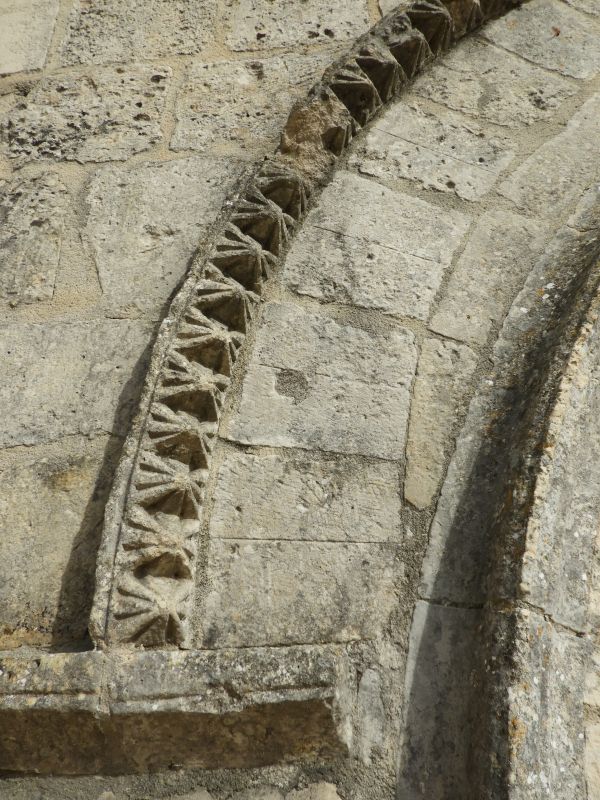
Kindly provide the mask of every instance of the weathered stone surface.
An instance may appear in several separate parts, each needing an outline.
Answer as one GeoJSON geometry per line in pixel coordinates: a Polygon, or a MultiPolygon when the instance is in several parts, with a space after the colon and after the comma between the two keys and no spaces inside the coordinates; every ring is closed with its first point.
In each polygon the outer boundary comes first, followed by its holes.
{"type": "Polygon", "coordinates": [[[402,329],[385,334],[376,334],[346,325],[342,326],[327,318],[307,313],[297,307],[271,304],[267,308],[244,384],[238,412],[224,424],[224,436],[244,443],[326,450],[367,455],[388,459],[403,458],[410,389],[415,369],[416,350],[412,333],[402,329]]]}
{"type": "Polygon", "coordinates": [[[595,94],[570,119],[564,131],[543,144],[506,180],[500,185],[499,192],[530,213],[544,217],[553,217],[573,207],[579,195],[592,184],[597,181],[600,174],[596,142],[600,134],[600,94],[595,94]]]}
{"type": "Polygon", "coordinates": [[[597,326],[582,335],[574,350],[550,424],[547,436],[548,446],[537,479],[534,506],[529,520],[521,576],[521,594],[528,602],[547,613],[555,621],[577,631],[586,632],[597,622],[600,608],[589,610],[591,586],[597,585],[595,571],[597,530],[600,517],[600,500],[596,488],[600,482],[600,441],[591,421],[597,419],[600,412],[600,387],[596,377],[600,371],[600,331],[597,326]]]}
{"type": "Polygon", "coordinates": [[[590,722],[586,725],[585,732],[585,764],[588,800],[598,800],[600,797],[600,762],[597,755],[600,751],[600,723],[596,722],[590,722]]]}
{"type": "Polygon", "coordinates": [[[63,441],[51,448],[45,447],[17,458],[5,458],[0,467],[2,494],[0,501],[0,530],[6,533],[0,537],[0,650],[23,645],[45,645],[84,640],[90,603],[94,561],[105,500],[111,476],[102,470],[103,456],[114,448],[106,438],[94,441],[77,438],[63,441]],[[43,570],[35,569],[32,563],[32,549],[43,570]],[[66,579],[69,590],[63,589],[66,579]]]}
{"type": "Polygon", "coordinates": [[[381,542],[400,539],[401,529],[398,470],[395,465],[382,462],[373,463],[348,457],[327,458],[311,455],[283,453],[275,456],[262,456],[233,452],[228,454],[218,473],[211,519],[211,535],[216,538],[327,541],[381,542]]]}
{"type": "Polygon", "coordinates": [[[497,181],[500,172],[508,166],[514,157],[513,145],[505,138],[492,131],[486,131],[474,121],[470,121],[452,112],[441,109],[434,115],[425,110],[421,101],[410,93],[405,100],[394,104],[379,118],[349,162],[361,173],[389,180],[400,178],[412,180],[425,188],[447,193],[453,193],[466,200],[478,200],[487,194],[497,181]]]}
{"type": "Polygon", "coordinates": [[[531,64],[487,43],[467,39],[454,49],[416,81],[414,87],[415,93],[439,102],[453,109],[508,127],[518,127],[551,118],[564,100],[575,94],[576,90],[564,77],[549,74],[546,70],[531,64]]]}
{"type": "Polygon", "coordinates": [[[394,580],[402,570],[397,545],[383,544],[225,540],[214,539],[210,541],[207,574],[209,588],[200,616],[202,647],[220,648],[307,643],[344,642],[375,638],[385,625],[397,602],[394,580]]]}
{"type": "Polygon", "coordinates": [[[38,69],[44,66],[53,31],[59,4],[58,0],[6,0],[0,9],[0,75],[10,74],[22,71],[38,69]]]}
{"type": "Polygon", "coordinates": [[[161,66],[134,65],[126,68],[109,67],[96,71],[91,75],[52,77],[41,82],[1,122],[0,131],[8,154],[20,163],[40,158],[66,159],[84,162],[120,160],[147,149],[162,138],[160,119],[164,104],[165,92],[171,69],[161,66]]]}
{"type": "Polygon", "coordinates": [[[162,164],[144,163],[127,170],[117,166],[104,167],[95,174],[87,194],[88,215],[85,233],[94,255],[105,304],[121,313],[131,313],[143,309],[156,317],[188,268],[189,260],[215,217],[238,170],[237,165],[229,161],[192,157],[162,164]]]}
{"type": "Polygon", "coordinates": [[[513,297],[521,287],[527,275],[543,251],[546,229],[538,223],[521,216],[507,212],[490,211],[481,216],[475,227],[465,250],[451,276],[445,292],[430,324],[430,328],[437,333],[475,345],[484,344],[493,325],[500,323],[513,297]]]}
{"type": "Polygon", "coordinates": [[[321,783],[311,785],[305,789],[293,791],[286,796],[286,800],[341,800],[334,785],[330,783],[321,782],[321,783]]]}
{"type": "Polygon", "coordinates": [[[565,5],[554,0],[539,0],[509,14],[484,28],[484,36],[496,44],[548,69],[580,79],[590,79],[600,72],[600,50],[598,46],[598,35],[600,31],[591,21],[569,9],[565,5]]]}
{"type": "Polygon", "coordinates": [[[65,214],[70,200],[67,190],[55,173],[46,173],[33,178],[17,178],[11,182],[0,182],[0,218],[3,222],[0,231],[0,250],[2,254],[2,263],[0,267],[0,296],[14,305],[48,299],[53,296],[56,274],[59,262],[65,214]]]}
{"type": "Polygon", "coordinates": [[[600,8],[595,0],[566,0],[567,3],[574,8],[596,16],[600,16],[600,8]]]}
{"type": "Polygon", "coordinates": [[[232,795],[232,800],[284,800],[284,796],[279,790],[274,787],[256,787],[251,789],[247,789],[240,792],[237,792],[232,795]]]}
{"type": "Polygon", "coordinates": [[[473,787],[469,766],[469,737],[464,733],[471,730],[474,722],[472,705],[473,681],[475,677],[473,659],[482,618],[482,610],[435,605],[418,600],[415,607],[405,678],[404,724],[405,732],[398,784],[398,796],[417,800],[423,798],[467,798],[473,787]]]}
{"type": "Polygon", "coordinates": [[[250,50],[302,44],[328,43],[357,37],[368,28],[369,20],[366,0],[349,0],[342,5],[335,5],[319,0],[305,0],[301,3],[288,5],[283,14],[283,8],[274,5],[268,0],[227,0],[225,6],[225,19],[228,30],[226,42],[234,50],[250,50]]]}
{"type": "Polygon", "coordinates": [[[511,755],[511,772],[515,785],[519,787],[519,797],[525,800],[536,800],[544,795],[564,798],[586,797],[583,763],[585,741],[583,705],[585,674],[589,656],[589,642],[555,626],[538,613],[523,611],[517,614],[517,633],[514,660],[515,673],[508,688],[511,755]]]}
{"type": "Polygon", "coordinates": [[[122,320],[99,320],[84,322],[15,323],[0,328],[0,354],[5,365],[0,393],[0,405],[5,411],[5,421],[0,436],[0,446],[30,445],[53,440],[69,434],[81,433],[87,435],[100,432],[124,433],[136,403],[136,391],[144,366],[143,352],[151,333],[147,324],[122,320]]]}
{"type": "Polygon", "coordinates": [[[597,640],[591,652],[589,662],[587,666],[586,678],[585,695],[584,700],[587,705],[595,709],[600,709],[600,650],[597,645],[597,640]]]}
{"type": "Polygon", "coordinates": [[[287,56],[248,61],[222,61],[205,64],[196,63],[189,66],[184,83],[179,91],[176,107],[177,122],[170,146],[175,150],[192,149],[202,151],[209,149],[223,150],[230,141],[246,149],[273,147],[278,141],[282,127],[295,97],[302,95],[318,78],[331,59],[331,52],[301,56],[287,56]],[[214,99],[217,94],[221,101],[216,105],[214,99]]]}
{"type": "Polygon", "coordinates": [[[422,346],[415,384],[408,435],[405,489],[405,499],[419,509],[424,509],[431,503],[444,472],[446,457],[451,445],[450,438],[456,419],[457,409],[473,374],[477,361],[476,356],[469,347],[452,342],[447,342],[436,339],[427,339],[422,346]]]}
{"type": "Polygon", "coordinates": [[[66,64],[115,62],[160,57],[172,54],[189,54],[201,52],[212,39],[216,0],[203,0],[199,3],[186,0],[153,0],[151,13],[145,0],[130,0],[126,4],[116,0],[96,0],[91,4],[81,0],[77,0],[71,13],[68,36],[63,47],[63,59],[66,64]]]}
{"type": "Polygon", "coordinates": [[[444,272],[468,228],[468,218],[454,210],[441,216],[437,207],[413,197],[389,189],[374,182],[342,171],[325,190],[318,205],[309,215],[287,258],[283,278],[294,291],[324,300],[378,309],[390,314],[425,319],[444,272]]]}
{"type": "Polygon", "coordinates": [[[381,674],[375,669],[367,669],[362,675],[358,689],[357,702],[357,713],[359,720],[359,740],[357,744],[359,755],[363,763],[370,764],[373,758],[385,748],[385,735],[386,713],[382,692],[381,674]]]}

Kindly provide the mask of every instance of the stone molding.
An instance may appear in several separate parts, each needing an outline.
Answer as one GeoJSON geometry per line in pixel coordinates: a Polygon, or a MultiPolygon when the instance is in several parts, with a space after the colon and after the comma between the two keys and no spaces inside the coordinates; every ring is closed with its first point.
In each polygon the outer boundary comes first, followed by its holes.
{"type": "Polygon", "coordinates": [[[328,180],[335,163],[355,135],[392,101],[421,69],[466,33],[517,4],[514,0],[419,0],[396,8],[356,42],[353,50],[331,66],[305,99],[294,107],[283,130],[279,151],[244,179],[235,194],[227,199],[213,230],[212,244],[196,256],[189,274],[174,300],[157,337],[138,413],[128,437],[107,508],[96,577],[96,591],[90,629],[96,646],[131,645],[151,648],[192,646],[188,621],[194,594],[204,489],[209,472],[211,451],[236,363],[260,306],[262,291],[271,271],[280,265],[292,233],[301,224],[309,203],[328,180]]]}

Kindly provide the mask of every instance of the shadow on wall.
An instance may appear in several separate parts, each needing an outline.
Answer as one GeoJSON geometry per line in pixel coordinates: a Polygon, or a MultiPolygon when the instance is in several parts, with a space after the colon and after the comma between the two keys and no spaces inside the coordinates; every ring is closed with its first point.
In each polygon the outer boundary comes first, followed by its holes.
{"type": "Polygon", "coordinates": [[[518,595],[526,531],[549,420],[566,364],[599,282],[597,264],[600,254],[600,241],[595,233],[581,234],[571,231],[564,242],[560,237],[552,258],[541,262],[523,291],[529,299],[540,284],[540,275],[564,288],[552,304],[529,303],[518,297],[515,306],[531,305],[529,315],[509,315],[494,350],[493,388],[485,389],[473,402],[437,507],[424,568],[421,594],[428,599],[417,604],[412,625],[398,800],[481,800],[484,796],[500,800],[509,796],[510,729],[508,691],[510,686],[516,627],[515,605],[518,595]]]}
{"type": "Polygon", "coordinates": [[[154,340],[154,334],[135,366],[129,379],[119,395],[110,437],[105,448],[98,478],[85,509],[82,521],[73,543],[69,559],[62,577],[58,608],[52,631],[52,650],[61,652],[93,649],[88,632],[88,625],[94,594],[96,561],[102,533],[105,507],[112,487],[112,482],[123,448],[124,440],[139,403],[154,340]]]}

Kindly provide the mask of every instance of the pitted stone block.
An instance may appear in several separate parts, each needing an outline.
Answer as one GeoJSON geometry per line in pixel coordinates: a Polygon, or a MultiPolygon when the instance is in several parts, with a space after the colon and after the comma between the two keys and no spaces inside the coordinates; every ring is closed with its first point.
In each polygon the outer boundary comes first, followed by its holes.
{"type": "Polygon", "coordinates": [[[240,405],[235,414],[224,426],[222,436],[244,443],[325,450],[366,455],[395,460],[403,457],[410,388],[415,369],[416,351],[413,334],[401,328],[386,334],[376,334],[308,313],[297,307],[284,305],[269,305],[244,384],[240,405]],[[328,419],[323,419],[322,408],[330,408],[328,419]]]}

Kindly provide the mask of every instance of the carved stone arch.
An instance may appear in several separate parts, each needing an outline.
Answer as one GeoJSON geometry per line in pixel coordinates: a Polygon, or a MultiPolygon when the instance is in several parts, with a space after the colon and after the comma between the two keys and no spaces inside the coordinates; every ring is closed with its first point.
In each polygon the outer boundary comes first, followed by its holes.
{"type": "MultiPolygon", "coordinates": [[[[218,466],[211,462],[219,425],[253,365],[261,326],[290,330],[294,315],[280,310],[290,293],[280,280],[293,235],[323,200],[336,199],[357,186],[367,192],[370,177],[348,177],[348,147],[378,114],[411,86],[410,81],[461,36],[516,5],[502,0],[423,0],[398,7],[359,41],[290,114],[278,152],[242,178],[214,226],[212,241],[196,258],[159,331],[139,412],[126,444],[107,511],[91,626],[94,652],[5,659],[0,714],[11,735],[3,741],[3,769],[80,772],[160,770],[174,764],[216,768],[259,766],[295,761],[318,764],[347,791],[352,780],[365,787],[385,758],[386,792],[392,797],[394,777],[388,763],[395,750],[402,718],[401,797],[508,797],[512,774],[542,763],[549,752],[519,752],[514,739],[543,743],[519,727],[514,689],[536,648],[526,646],[526,605],[538,606],[522,593],[523,557],[534,531],[545,436],[553,424],[552,410],[568,390],[563,374],[578,337],[596,289],[597,238],[586,207],[564,227],[515,302],[491,354],[492,337],[480,349],[495,365],[466,376],[477,389],[439,503],[435,487],[420,519],[408,498],[402,524],[416,533],[403,616],[406,639],[412,619],[408,662],[396,661],[397,640],[386,631],[377,642],[379,662],[396,677],[385,684],[362,637],[270,643],[222,638],[220,647],[213,646],[219,630],[199,630],[195,592],[207,595],[200,577],[209,543],[201,509],[212,500],[218,466]],[[424,568],[423,590],[416,588],[427,509],[436,510],[424,568]],[[388,748],[376,727],[384,724],[397,737],[388,748]],[[562,288],[540,302],[539,289],[551,284],[562,288]],[[440,644],[440,630],[457,645],[449,651],[440,644]],[[398,693],[383,712],[382,692],[398,693]],[[407,673],[405,699],[401,693],[403,671],[407,673]],[[469,485],[455,489],[466,473],[469,485]],[[463,686],[467,673],[475,685],[463,686]]],[[[414,319],[401,319],[400,332],[382,318],[371,328],[359,310],[352,356],[368,363],[367,340],[394,344],[380,354],[387,367],[404,358],[413,371],[379,380],[378,391],[415,389],[416,340],[449,359],[470,349],[454,337],[414,319]]],[[[447,241],[464,236],[470,221],[450,204],[447,223],[439,212],[423,219],[430,230],[443,225],[447,241]]],[[[291,404],[299,401],[305,389],[302,371],[276,364],[291,404]]],[[[581,784],[574,767],[563,783],[558,763],[553,796],[576,797],[581,784]]],[[[320,330],[323,339],[353,324],[350,313],[337,308],[320,330]]],[[[425,215],[425,203],[412,192],[409,202],[425,215]]],[[[426,249],[416,254],[423,264],[436,261],[426,249]]],[[[381,463],[402,461],[394,449],[381,463]]],[[[300,308],[315,312],[314,294],[300,308]]],[[[375,191],[388,199],[386,182],[375,191]]],[[[285,446],[301,451],[297,438],[285,446]]]]}

